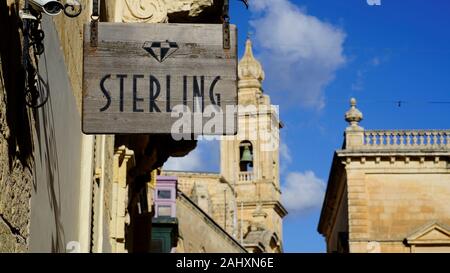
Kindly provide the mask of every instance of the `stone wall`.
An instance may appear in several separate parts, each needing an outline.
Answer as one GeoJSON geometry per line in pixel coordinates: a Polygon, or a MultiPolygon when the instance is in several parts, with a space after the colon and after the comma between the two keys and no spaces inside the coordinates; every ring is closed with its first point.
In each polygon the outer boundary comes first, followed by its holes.
{"type": "Polygon", "coordinates": [[[69,76],[72,92],[76,100],[77,108],[81,114],[82,95],[83,47],[83,28],[84,24],[90,22],[90,16],[91,12],[90,7],[91,0],[78,0],[82,5],[83,9],[82,13],[76,18],[69,18],[63,15],[55,16],[52,18],[55,24],[64,56],[65,63],[67,68],[67,73],[69,76]]]}
{"type": "Polygon", "coordinates": [[[342,251],[342,243],[347,244],[341,241],[340,234],[348,234],[348,197],[347,199],[348,194],[345,188],[338,198],[340,199],[339,204],[336,209],[337,209],[336,214],[336,220],[333,224],[330,229],[330,235],[327,239],[327,252],[337,252],[342,251]]]}
{"type": "MultiPolygon", "coordinates": [[[[18,12],[23,5],[23,1],[6,0],[0,2],[0,36],[0,109],[0,252],[37,251],[65,251],[65,241],[57,233],[67,235],[69,241],[78,239],[78,190],[73,190],[80,186],[80,158],[81,140],[80,119],[82,71],[82,25],[89,17],[89,11],[84,11],[80,17],[73,19],[60,15],[51,19],[44,15],[48,26],[55,27],[49,21],[54,20],[60,36],[48,44],[51,37],[47,31],[44,41],[47,45],[46,54],[53,57],[50,62],[41,62],[50,65],[41,71],[41,76],[52,81],[50,85],[53,97],[43,109],[33,110],[26,107],[24,101],[24,80],[21,66],[22,60],[22,38],[19,26],[18,12]],[[50,75],[46,69],[55,69],[56,64],[56,71],[62,72],[62,76],[50,75]],[[66,205],[71,208],[71,213],[61,215],[66,205]],[[56,58],[61,47],[64,54],[63,60],[56,58]],[[73,109],[66,102],[75,97],[73,109]],[[35,203],[35,214],[30,210],[30,203],[35,203]],[[31,240],[30,224],[34,232],[34,240],[31,240]],[[45,209],[46,205],[40,207],[40,200],[48,205],[49,209],[45,209]],[[78,134],[74,134],[70,129],[78,129],[78,134]],[[62,229],[67,225],[73,232],[62,229]],[[51,214],[50,219],[44,216],[47,212],[51,214]],[[70,77],[70,83],[63,80],[70,77]],[[32,219],[38,219],[32,225],[32,219]],[[63,132],[68,138],[59,134],[63,132]],[[36,155],[39,162],[35,162],[36,155]],[[65,221],[68,216],[71,220],[65,221]],[[45,222],[50,225],[41,225],[45,222]]],[[[88,0],[82,0],[84,7],[88,6],[88,0]]]]}
{"type": "Polygon", "coordinates": [[[182,196],[177,199],[177,216],[179,224],[179,228],[180,238],[177,249],[178,252],[193,253],[205,252],[208,253],[241,253],[246,252],[245,249],[226,232],[205,213],[192,202],[185,197],[182,196]]]}
{"type": "Polygon", "coordinates": [[[366,182],[369,196],[368,209],[370,217],[369,233],[371,238],[375,239],[394,240],[402,240],[419,227],[426,225],[427,223],[436,219],[445,224],[450,225],[450,173],[446,174],[416,174],[412,173],[410,174],[391,174],[367,175],[366,182]]]}
{"type": "Polygon", "coordinates": [[[371,157],[368,152],[362,156],[363,152],[350,152],[340,151],[335,159],[328,186],[325,208],[322,212],[321,221],[319,232],[326,236],[328,252],[345,251],[338,248],[339,232],[346,231],[345,227],[348,226],[349,252],[395,252],[399,253],[420,252],[440,252],[449,250],[450,242],[450,175],[448,151],[442,149],[434,151],[410,152],[395,151],[386,156],[381,153],[371,157]]]}
{"type": "MultiPolygon", "coordinates": [[[[49,86],[49,99],[45,106],[36,110],[30,110],[25,106],[23,92],[23,74],[21,70],[21,35],[19,30],[18,11],[24,1],[7,0],[0,2],[0,96],[0,252],[32,251],[37,252],[64,252],[68,242],[81,242],[81,251],[109,251],[111,247],[109,241],[109,221],[111,217],[112,179],[114,136],[107,136],[102,156],[104,161],[100,172],[102,177],[99,189],[95,197],[92,176],[98,171],[93,164],[95,141],[98,137],[84,136],[81,131],[82,78],[83,58],[83,25],[90,21],[91,0],[80,0],[84,10],[78,18],[71,18],[61,15],[53,17],[43,16],[45,52],[40,58],[41,77],[49,86]],[[92,228],[92,212],[96,212],[99,217],[92,228]],[[99,204],[95,208],[93,202],[98,197],[99,204]]],[[[172,21],[206,21],[211,22],[219,20],[222,1],[206,0],[181,0],[169,2],[167,16],[172,21]]],[[[156,156],[152,155],[147,172],[155,166],[160,166],[170,156],[183,156],[195,147],[195,142],[176,144],[156,138],[150,143],[159,148],[156,156]]],[[[125,1],[103,1],[102,20],[111,21],[106,14],[111,3],[122,5],[125,1]]]]}
{"type": "Polygon", "coordinates": [[[406,157],[397,157],[397,160],[368,160],[363,164],[359,161],[353,162],[347,166],[348,178],[347,184],[349,188],[360,182],[360,188],[349,192],[349,209],[350,243],[352,252],[366,252],[371,250],[370,242],[376,242],[378,252],[410,252],[410,247],[405,244],[405,240],[418,229],[436,221],[445,225],[450,225],[450,178],[450,172],[448,168],[448,160],[444,157],[432,157],[422,161],[418,158],[412,157],[410,161],[403,159],[406,157]]]}
{"type": "Polygon", "coordinates": [[[92,194],[93,203],[92,206],[92,240],[91,244],[92,248],[92,252],[96,253],[107,252],[107,253],[112,251],[111,238],[111,231],[110,222],[112,218],[117,216],[113,214],[112,206],[113,202],[113,184],[114,168],[119,168],[113,164],[114,160],[114,136],[101,135],[103,136],[96,136],[94,156],[94,180],[92,194]]]}
{"type": "Polygon", "coordinates": [[[21,63],[21,35],[18,28],[18,6],[14,3],[19,1],[6,0],[0,2],[0,52],[0,252],[23,252],[28,249],[30,205],[29,206],[33,175],[34,160],[32,155],[31,134],[33,120],[24,103],[23,94],[21,63]]]}
{"type": "Polygon", "coordinates": [[[110,229],[109,222],[112,217],[112,194],[113,172],[114,166],[110,163],[114,161],[114,136],[105,136],[105,142],[104,159],[105,163],[104,170],[104,180],[103,201],[102,205],[104,209],[102,217],[104,222],[103,229],[103,235],[102,233],[103,241],[102,252],[111,252],[110,233],[110,229]]]}

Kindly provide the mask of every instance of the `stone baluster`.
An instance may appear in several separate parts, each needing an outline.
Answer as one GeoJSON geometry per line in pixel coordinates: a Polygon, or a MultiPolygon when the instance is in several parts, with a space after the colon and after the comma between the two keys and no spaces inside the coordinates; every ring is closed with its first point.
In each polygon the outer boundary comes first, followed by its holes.
{"type": "Polygon", "coordinates": [[[417,146],[418,144],[418,135],[416,131],[413,131],[412,134],[412,146],[417,146]]]}
{"type": "Polygon", "coordinates": [[[404,131],[400,131],[399,133],[400,143],[400,147],[402,148],[406,147],[407,143],[407,139],[406,134],[404,131]]]}
{"type": "Polygon", "coordinates": [[[450,131],[443,131],[442,134],[442,142],[441,146],[444,147],[450,147],[450,131]]]}
{"type": "Polygon", "coordinates": [[[410,131],[406,131],[405,134],[405,145],[406,147],[410,147],[411,145],[411,136],[412,132],[410,131]]]}
{"type": "Polygon", "coordinates": [[[450,147],[450,133],[448,130],[446,133],[446,145],[449,149],[450,147]]]}
{"type": "Polygon", "coordinates": [[[400,144],[399,139],[399,135],[397,131],[392,131],[393,141],[392,147],[396,148],[399,147],[400,144]]]}
{"type": "Polygon", "coordinates": [[[389,145],[388,140],[389,136],[388,138],[388,132],[384,131],[382,133],[381,131],[382,141],[382,146],[384,147],[388,147],[389,145]]]}
{"type": "Polygon", "coordinates": [[[375,147],[376,143],[376,137],[374,132],[371,132],[370,135],[371,141],[370,145],[372,146],[370,147],[375,147]]]}
{"type": "Polygon", "coordinates": [[[438,147],[440,145],[439,142],[439,132],[435,131],[432,132],[433,138],[433,145],[434,147],[438,147]]]}
{"type": "Polygon", "coordinates": [[[437,134],[439,134],[439,145],[442,147],[446,146],[445,145],[445,133],[442,131],[441,131],[437,134]]]}
{"type": "Polygon", "coordinates": [[[398,141],[398,146],[403,148],[405,145],[405,132],[403,131],[398,131],[396,132],[398,141]]]}
{"type": "Polygon", "coordinates": [[[393,131],[392,134],[393,132],[393,137],[394,141],[392,146],[396,148],[397,147],[399,146],[399,136],[397,131],[393,131]]]}
{"type": "Polygon", "coordinates": [[[426,146],[429,147],[432,145],[431,140],[432,139],[431,134],[431,133],[427,131],[423,134],[425,134],[426,142],[426,146]]]}
{"type": "Polygon", "coordinates": [[[392,146],[391,141],[391,132],[387,131],[385,131],[385,145],[388,147],[392,146]]]}
{"type": "Polygon", "coordinates": [[[395,146],[395,145],[397,142],[397,135],[396,137],[395,132],[392,131],[389,133],[390,137],[389,146],[395,146]]]}
{"type": "Polygon", "coordinates": [[[418,132],[419,138],[419,145],[422,146],[424,145],[424,133],[421,131],[418,132]]]}

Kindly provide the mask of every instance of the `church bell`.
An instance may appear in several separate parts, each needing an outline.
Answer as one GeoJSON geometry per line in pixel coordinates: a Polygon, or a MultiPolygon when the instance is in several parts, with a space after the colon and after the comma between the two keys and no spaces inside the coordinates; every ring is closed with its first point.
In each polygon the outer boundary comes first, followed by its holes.
{"type": "Polygon", "coordinates": [[[241,163],[249,163],[253,162],[253,157],[250,150],[249,146],[245,146],[243,151],[242,156],[240,160],[241,163]]]}

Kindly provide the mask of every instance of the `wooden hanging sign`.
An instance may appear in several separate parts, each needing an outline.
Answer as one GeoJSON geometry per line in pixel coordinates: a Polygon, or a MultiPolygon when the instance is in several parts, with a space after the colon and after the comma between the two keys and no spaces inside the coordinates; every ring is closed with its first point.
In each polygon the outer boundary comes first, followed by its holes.
{"type": "Polygon", "coordinates": [[[237,103],[237,31],[235,26],[231,26],[230,49],[223,49],[223,40],[222,25],[214,24],[180,24],[102,23],[98,24],[98,42],[96,47],[92,47],[90,41],[90,24],[85,25],[84,38],[84,61],[82,127],[85,134],[177,133],[207,135],[232,135],[236,133],[237,122],[235,111],[230,111],[237,103]],[[213,122],[221,122],[222,126],[211,126],[213,122]]]}

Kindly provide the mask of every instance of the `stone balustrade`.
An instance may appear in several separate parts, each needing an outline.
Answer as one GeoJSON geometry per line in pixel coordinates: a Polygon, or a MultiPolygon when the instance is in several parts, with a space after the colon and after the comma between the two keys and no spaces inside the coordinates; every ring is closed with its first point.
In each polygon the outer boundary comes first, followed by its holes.
{"type": "Polygon", "coordinates": [[[419,149],[442,148],[450,148],[450,130],[363,130],[363,148],[384,149],[419,149]]]}
{"type": "Polygon", "coordinates": [[[253,172],[240,172],[239,175],[239,181],[252,181],[254,177],[253,176],[253,172]]]}

